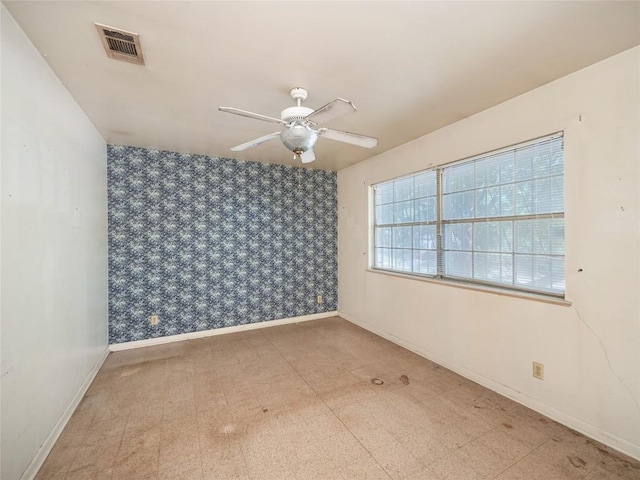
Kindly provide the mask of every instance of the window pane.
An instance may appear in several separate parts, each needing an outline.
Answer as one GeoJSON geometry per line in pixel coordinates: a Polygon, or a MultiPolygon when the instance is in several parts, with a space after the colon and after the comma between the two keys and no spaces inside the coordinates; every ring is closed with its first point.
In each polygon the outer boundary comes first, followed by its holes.
{"type": "Polygon", "coordinates": [[[512,254],[501,254],[500,257],[501,278],[501,282],[509,285],[513,285],[513,258],[512,254]]]}
{"type": "Polygon", "coordinates": [[[393,204],[394,206],[394,223],[406,223],[414,221],[413,213],[414,209],[413,201],[406,201],[393,204]]]}
{"type": "Polygon", "coordinates": [[[553,143],[552,147],[551,170],[551,175],[563,175],[564,169],[564,161],[563,146],[562,139],[556,139],[553,143]]]}
{"type": "Polygon", "coordinates": [[[391,183],[380,184],[376,186],[375,193],[375,201],[376,205],[378,205],[393,202],[393,182],[389,182],[391,183]]]}
{"type": "Polygon", "coordinates": [[[547,219],[543,220],[533,220],[533,253],[540,254],[550,254],[551,250],[550,237],[550,220],[547,219]]]}
{"type": "Polygon", "coordinates": [[[392,249],[393,261],[393,270],[412,272],[412,251],[407,249],[392,249]]]}
{"type": "Polygon", "coordinates": [[[487,204],[489,201],[487,191],[489,189],[482,188],[475,191],[475,218],[485,218],[488,216],[487,211],[487,204]]]}
{"type": "Polygon", "coordinates": [[[475,214],[476,218],[495,217],[501,215],[501,186],[495,186],[476,190],[476,207],[475,214]]]}
{"type": "Polygon", "coordinates": [[[515,184],[506,184],[501,186],[500,187],[500,216],[510,216],[514,215],[515,209],[515,184]]]}
{"type": "Polygon", "coordinates": [[[375,247],[392,247],[392,227],[378,227],[375,231],[375,247]]]}
{"type": "Polygon", "coordinates": [[[528,288],[532,288],[531,287],[533,280],[533,261],[534,257],[529,255],[516,255],[514,260],[515,262],[515,268],[514,275],[515,285],[528,288]]]}
{"type": "Polygon", "coordinates": [[[418,222],[427,222],[436,221],[437,209],[437,201],[435,197],[427,197],[425,198],[421,198],[414,201],[415,221],[418,222]]]}
{"type": "Polygon", "coordinates": [[[458,277],[471,278],[472,276],[472,253],[468,252],[445,251],[443,259],[444,263],[444,274],[458,277]]]}
{"type": "Polygon", "coordinates": [[[473,228],[471,223],[465,223],[461,224],[452,224],[444,226],[444,250],[459,250],[472,251],[472,236],[473,228]]]}
{"type": "Polygon", "coordinates": [[[444,193],[450,193],[473,188],[474,184],[474,171],[475,167],[473,162],[466,163],[449,167],[443,170],[443,183],[444,193]]]}
{"type": "Polygon", "coordinates": [[[437,250],[437,230],[435,225],[422,225],[418,226],[413,226],[413,249],[430,249],[437,250]]]}
{"type": "Polygon", "coordinates": [[[516,154],[515,163],[516,181],[528,180],[534,177],[533,164],[533,160],[535,153],[535,145],[530,145],[530,146],[517,150],[516,154]]]}
{"type": "Polygon", "coordinates": [[[538,220],[519,220],[514,222],[515,234],[515,253],[531,253],[545,255],[564,255],[564,223],[562,219],[540,219],[538,220]]]}
{"type": "Polygon", "coordinates": [[[394,181],[394,201],[397,202],[412,199],[414,195],[413,194],[413,177],[409,177],[394,181]]]}
{"type": "Polygon", "coordinates": [[[550,189],[549,212],[555,213],[564,211],[564,180],[562,176],[557,177],[552,177],[550,189]]]}
{"type": "Polygon", "coordinates": [[[474,253],[474,278],[484,281],[496,283],[501,283],[512,284],[513,280],[512,263],[512,256],[509,254],[474,253]]]}
{"type": "Polygon", "coordinates": [[[508,183],[514,181],[515,171],[515,151],[509,151],[500,154],[496,159],[499,165],[500,177],[500,183],[508,183]]]}
{"type": "Polygon", "coordinates": [[[375,248],[375,266],[381,268],[392,268],[391,255],[391,250],[387,248],[375,248]]]}
{"type": "Polygon", "coordinates": [[[535,214],[552,213],[551,204],[551,178],[544,178],[542,179],[538,179],[535,183],[534,201],[535,209],[535,214]]]}
{"type": "Polygon", "coordinates": [[[530,215],[534,213],[534,181],[527,181],[525,182],[520,182],[515,184],[516,194],[516,215],[530,215]]]}
{"type": "Polygon", "coordinates": [[[412,229],[411,225],[406,227],[393,227],[393,248],[406,248],[410,249],[412,246],[412,229]]]}
{"type": "Polygon", "coordinates": [[[475,184],[476,188],[479,188],[487,186],[498,185],[500,182],[500,164],[492,158],[488,158],[486,159],[481,159],[475,162],[476,166],[476,175],[475,184]]]}
{"type": "Polygon", "coordinates": [[[515,253],[533,253],[533,226],[531,220],[519,220],[514,222],[514,242],[515,244],[514,249],[515,253]]]}
{"type": "Polygon", "coordinates": [[[474,227],[474,250],[488,252],[510,252],[512,241],[512,221],[503,221],[501,222],[495,222],[477,223],[474,227]]]}
{"type": "Polygon", "coordinates": [[[551,261],[550,257],[542,256],[535,256],[533,259],[533,280],[532,285],[534,289],[551,290],[551,261]]]}
{"type": "Polygon", "coordinates": [[[536,146],[536,150],[533,162],[534,176],[538,178],[548,176],[551,174],[551,158],[552,152],[551,143],[545,142],[536,146]]]}
{"type": "Polygon", "coordinates": [[[437,176],[435,170],[416,175],[414,180],[415,184],[415,198],[430,196],[435,196],[437,193],[437,176]]]}
{"type": "Polygon", "coordinates": [[[379,225],[385,224],[389,224],[393,223],[394,213],[394,208],[393,204],[388,204],[386,205],[381,205],[376,207],[376,224],[379,225]]]}
{"type": "Polygon", "coordinates": [[[448,220],[459,219],[473,218],[474,214],[474,191],[467,191],[465,192],[455,193],[444,195],[444,219],[448,220]]]}
{"type": "Polygon", "coordinates": [[[554,292],[561,293],[565,291],[565,279],[564,262],[564,258],[553,257],[551,260],[551,290],[554,292]]]}
{"type": "Polygon", "coordinates": [[[564,219],[550,219],[550,241],[551,245],[550,249],[550,253],[554,255],[564,255],[565,252],[564,247],[564,219]]]}
{"type": "Polygon", "coordinates": [[[488,258],[491,254],[483,253],[473,253],[473,264],[474,278],[482,280],[487,280],[488,258]]]}
{"type": "Polygon", "coordinates": [[[413,250],[413,266],[414,272],[419,273],[430,275],[436,275],[437,271],[437,256],[435,251],[431,250],[413,250]]]}

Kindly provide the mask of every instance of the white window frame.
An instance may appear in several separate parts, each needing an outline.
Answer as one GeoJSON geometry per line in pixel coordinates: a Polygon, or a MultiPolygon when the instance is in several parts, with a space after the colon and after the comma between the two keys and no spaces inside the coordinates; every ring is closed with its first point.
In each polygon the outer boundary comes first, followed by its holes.
{"type": "MultiPolygon", "coordinates": [[[[528,293],[564,299],[566,271],[564,264],[564,133],[558,132],[507,147],[377,183],[371,186],[370,257],[370,268],[375,271],[387,272],[494,288],[507,291],[528,293]],[[526,181],[516,179],[515,160],[512,180],[478,187],[476,181],[477,165],[486,160],[490,161],[501,155],[517,154],[533,147],[560,144],[561,171],[549,160],[549,175],[532,177],[526,181]],[[471,276],[445,270],[445,263],[455,250],[446,247],[447,241],[446,234],[456,225],[470,230],[471,246],[459,255],[470,255],[471,276]],[[513,214],[478,215],[477,192],[502,185],[513,188],[513,214]],[[542,211],[517,212],[519,187],[523,182],[554,181],[556,190],[549,189],[549,197],[538,197],[552,203],[539,208],[542,211]],[[415,179],[435,176],[436,218],[424,213],[417,219],[417,203],[410,207],[411,220],[402,219],[403,203],[426,200],[424,186],[421,194],[415,195],[422,183],[415,179]],[[497,227],[502,235],[503,229],[511,235],[509,248],[504,251],[485,251],[476,248],[476,229],[488,229],[497,227]],[[473,216],[464,218],[448,218],[445,209],[445,196],[473,192],[473,216]],[[456,168],[473,165],[473,188],[447,193],[443,178],[456,168]],[[499,281],[476,276],[474,266],[484,258],[487,266],[490,258],[494,262],[492,272],[495,277],[497,259],[506,265],[499,281]],[[521,233],[525,227],[532,229],[532,252],[519,251],[515,237],[517,229],[521,233]],[[548,265],[550,287],[536,285],[536,275],[538,262],[548,265]],[[392,192],[402,191],[401,183],[412,184],[411,196],[398,198],[395,192],[390,202],[385,191],[377,195],[378,188],[392,188],[392,192]],[[546,251],[536,252],[534,244],[539,244],[536,230],[541,227],[548,228],[546,251]],[[523,273],[526,267],[518,267],[531,260],[531,284],[527,286],[523,273]],[[420,246],[416,247],[415,227],[425,228],[426,237],[418,235],[420,246]],[[556,194],[558,187],[561,193],[561,210],[556,194]],[[379,222],[382,218],[389,220],[389,210],[393,211],[393,220],[379,222]],[[410,244],[407,248],[407,232],[411,232],[410,244]],[[410,257],[411,269],[405,268],[410,257]],[[403,258],[397,261],[397,255],[403,258]]],[[[532,193],[531,202],[536,202],[536,197],[532,193]]]]}

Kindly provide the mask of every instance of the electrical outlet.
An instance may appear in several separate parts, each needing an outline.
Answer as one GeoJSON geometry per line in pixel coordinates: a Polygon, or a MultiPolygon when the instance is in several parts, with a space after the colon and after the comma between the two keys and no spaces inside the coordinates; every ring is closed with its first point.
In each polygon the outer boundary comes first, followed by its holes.
{"type": "Polygon", "coordinates": [[[317,294],[317,304],[322,304],[323,302],[323,297],[320,293],[318,296],[317,294]]]}
{"type": "Polygon", "coordinates": [[[542,380],[544,380],[544,366],[542,363],[536,362],[534,360],[533,365],[533,372],[532,370],[533,377],[542,380]]]}
{"type": "Polygon", "coordinates": [[[151,325],[158,325],[159,321],[159,319],[158,315],[154,315],[156,314],[152,315],[151,315],[149,320],[151,325]]]}

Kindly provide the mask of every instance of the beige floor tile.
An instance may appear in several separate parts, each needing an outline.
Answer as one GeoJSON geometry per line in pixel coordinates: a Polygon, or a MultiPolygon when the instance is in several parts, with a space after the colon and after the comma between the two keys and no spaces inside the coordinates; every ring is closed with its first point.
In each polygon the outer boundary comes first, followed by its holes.
{"type": "Polygon", "coordinates": [[[349,463],[354,459],[368,453],[364,446],[349,432],[344,432],[324,439],[318,442],[318,450],[320,454],[329,460],[331,460],[336,467],[341,467],[349,463]]]}
{"type": "Polygon", "coordinates": [[[460,459],[452,453],[450,453],[441,458],[426,468],[427,472],[439,480],[484,480],[484,477],[469,466],[460,461],[460,459]]]}
{"type": "Polygon", "coordinates": [[[298,479],[321,480],[340,478],[339,470],[331,460],[323,456],[304,459],[306,460],[300,460],[294,465],[290,469],[291,474],[298,479]]]}
{"type": "Polygon", "coordinates": [[[461,460],[461,463],[475,471],[483,477],[492,478],[496,476],[517,462],[521,457],[504,456],[485,445],[477,439],[452,452],[453,454],[461,460]]]}
{"type": "Polygon", "coordinates": [[[477,418],[463,414],[451,416],[433,423],[427,428],[439,436],[441,443],[446,447],[450,449],[460,448],[475,439],[490,431],[493,428],[488,424],[477,418]]]}
{"type": "Polygon", "coordinates": [[[360,382],[361,380],[349,371],[341,372],[337,375],[330,376],[318,375],[315,370],[311,373],[301,374],[315,392],[319,394],[324,394],[347,387],[352,386],[360,382]]]}
{"type": "Polygon", "coordinates": [[[119,449],[119,443],[112,443],[111,445],[107,444],[103,445],[97,444],[89,445],[80,447],[71,464],[69,470],[67,477],[77,479],[83,478],[106,477],[112,474],[117,460],[117,453],[119,449]]]}
{"type": "Polygon", "coordinates": [[[121,477],[125,478],[129,477],[133,478],[137,478],[157,473],[161,435],[161,427],[159,422],[148,422],[146,419],[138,422],[132,421],[127,423],[120,447],[118,451],[116,463],[113,474],[115,478],[121,477]]]}
{"type": "Polygon", "coordinates": [[[161,450],[158,465],[158,473],[168,477],[172,474],[177,477],[186,475],[187,472],[197,471],[200,475],[202,471],[202,462],[200,449],[194,449],[188,446],[182,447],[182,446],[169,449],[161,450]]]}
{"type": "Polygon", "coordinates": [[[376,421],[375,416],[367,415],[365,403],[356,403],[337,410],[336,414],[348,429],[368,451],[372,451],[394,441],[395,437],[376,421]]]}
{"type": "Polygon", "coordinates": [[[371,388],[371,384],[368,382],[361,382],[334,390],[319,395],[322,400],[333,410],[369,399],[376,395],[375,391],[371,388]]]}
{"type": "Polygon", "coordinates": [[[375,461],[379,464],[392,479],[409,479],[417,477],[419,473],[425,470],[423,465],[400,443],[395,440],[383,446],[370,452],[375,461]]]}
{"type": "Polygon", "coordinates": [[[151,449],[139,448],[127,452],[126,454],[118,455],[115,467],[113,473],[113,478],[132,479],[138,479],[158,474],[158,453],[157,449],[151,449]]]}
{"type": "Polygon", "coordinates": [[[348,429],[341,420],[332,413],[324,413],[322,414],[301,419],[308,430],[309,435],[318,440],[322,440],[328,437],[332,437],[341,433],[345,433],[348,429]]]}
{"type": "Polygon", "coordinates": [[[104,470],[97,469],[93,466],[88,466],[77,470],[71,471],[65,476],[65,480],[111,480],[113,477],[113,468],[108,468],[104,470]]]}
{"type": "Polygon", "coordinates": [[[161,468],[158,473],[156,477],[157,480],[203,480],[203,473],[201,468],[197,467],[192,469],[178,471],[174,469],[165,470],[161,468]]]}
{"type": "Polygon", "coordinates": [[[426,467],[431,465],[441,458],[449,454],[450,450],[441,443],[439,438],[426,428],[425,430],[402,437],[397,438],[398,443],[418,461],[422,465],[426,467]]]}
{"type": "Polygon", "coordinates": [[[344,480],[388,480],[391,478],[387,473],[375,460],[369,453],[357,457],[347,464],[341,466],[334,470],[340,477],[336,476],[335,478],[341,478],[344,480]]]}

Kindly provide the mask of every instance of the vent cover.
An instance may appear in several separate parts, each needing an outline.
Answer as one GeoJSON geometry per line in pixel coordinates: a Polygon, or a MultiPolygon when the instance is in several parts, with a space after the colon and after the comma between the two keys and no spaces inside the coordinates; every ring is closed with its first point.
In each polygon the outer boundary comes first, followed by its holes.
{"type": "Polygon", "coordinates": [[[108,57],[118,60],[126,61],[132,63],[144,65],[144,59],[142,53],[140,42],[139,35],[137,34],[101,24],[95,23],[96,28],[98,32],[108,57]]]}

